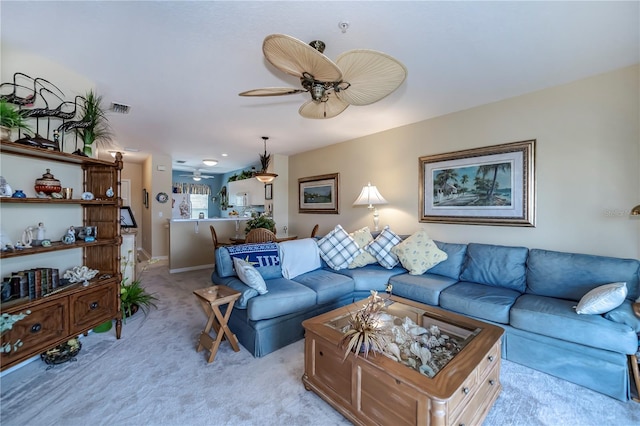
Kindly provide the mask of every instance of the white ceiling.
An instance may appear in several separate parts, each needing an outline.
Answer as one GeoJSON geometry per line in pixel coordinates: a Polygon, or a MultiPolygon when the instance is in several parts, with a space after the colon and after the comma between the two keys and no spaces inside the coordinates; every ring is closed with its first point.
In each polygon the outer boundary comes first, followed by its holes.
{"type": "Polygon", "coordinates": [[[175,160],[187,160],[182,170],[198,167],[209,173],[234,170],[256,162],[263,149],[261,135],[269,136],[268,152],[289,155],[587,77],[640,62],[639,2],[399,2],[230,1],[186,2],[155,1],[135,2],[20,2],[2,1],[0,8],[2,45],[34,53],[62,64],[95,82],[97,91],[107,102],[116,101],[133,106],[129,115],[110,115],[118,147],[138,148],[143,153],[163,153],[175,160]],[[406,82],[390,96],[371,106],[351,106],[335,119],[309,120],[298,115],[298,108],[310,94],[263,98],[238,97],[240,91],[271,86],[299,87],[298,79],[280,72],[264,59],[261,48],[264,37],[273,33],[285,33],[307,42],[318,39],[326,43],[325,55],[334,60],[343,51],[362,47],[384,52],[403,62],[409,71],[406,82]],[[204,158],[219,159],[219,166],[207,167],[199,162],[204,158]],[[339,27],[341,21],[350,22],[345,34],[339,27]]]}

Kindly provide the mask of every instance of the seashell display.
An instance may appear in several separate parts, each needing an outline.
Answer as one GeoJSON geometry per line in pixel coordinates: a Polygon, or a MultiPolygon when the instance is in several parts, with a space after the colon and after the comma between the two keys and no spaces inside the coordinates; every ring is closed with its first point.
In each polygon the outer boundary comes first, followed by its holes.
{"type": "Polygon", "coordinates": [[[87,281],[93,278],[97,275],[99,271],[90,269],[86,266],[77,266],[69,270],[64,273],[63,278],[68,279],[70,283],[73,283],[87,281]]]}
{"type": "Polygon", "coordinates": [[[420,326],[408,317],[402,319],[395,317],[391,319],[380,316],[388,330],[389,341],[384,349],[384,354],[388,357],[406,365],[426,376],[433,377],[461,350],[464,339],[457,337],[452,338],[448,335],[443,333],[438,326],[433,324],[425,327],[420,326]]]}

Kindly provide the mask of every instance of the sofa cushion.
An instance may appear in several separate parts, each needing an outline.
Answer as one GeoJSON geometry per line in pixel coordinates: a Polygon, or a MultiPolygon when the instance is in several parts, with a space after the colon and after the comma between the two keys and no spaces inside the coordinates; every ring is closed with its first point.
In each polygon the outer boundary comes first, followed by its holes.
{"type": "Polygon", "coordinates": [[[447,259],[439,263],[428,270],[429,273],[441,275],[458,280],[460,276],[466,255],[467,246],[466,244],[446,243],[434,240],[439,249],[447,253],[447,259]]]}
{"type": "Polygon", "coordinates": [[[590,290],[601,285],[614,282],[626,282],[628,291],[627,299],[634,300],[638,297],[638,279],[640,272],[640,261],[633,259],[623,259],[610,257],[532,249],[529,254],[527,265],[527,293],[577,301],[590,290]]]}
{"type": "Polygon", "coordinates": [[[422,228],[390,249],[398,258],[403,267],[408,270],[410,275],[420,275],[439,263],[447,259],[447,253],[439,249],[435,243],[429,237],[425,229],[422,228]]]}
{"type": "Polygon", "coordinates": [[[353,260],[348,266],[349,269],[352,269],[364,266],[378,262],[371,254],[364,249],[365,246],[373,240],[369,227],[365,227],[350,234],[359,247],[363,249],[353,260]]]}
{"type": "Polygon", "coordinates": [[[600,286],[590,291],[581,298],[577,306],[575,306],[576,313],[581,314],[602,314],[614,309],[622,304],[627,294],[626,283],[611,283],[600,286]]]}
{"type": "Polygon", "coordinates": [[[440,294],[443,290],[457,282],[457,280],[449,277],[428,273],[421,275],[402,274],[391,277],[389,281],[392,285],[392,293],[398,296],[434,306],[439,306],[439,302],[440,294]]]}
{"type": "Polygon", "coordinates": [[[215,250],[216,258],[216,268],[217,272],[220,277],[228,277],[236,275],[235,269],[233,264],[232,257],[238,257],[252,264],[260,273],[265,280],[280,277],[282,276],[278,247],[277,243],[258,243],[254,244],[246,244],[221,247],[215,250]]]}
{"type": "Polygon", "coordinates": [[[249,263],[239,258],[234,257],[233,260],[236,271],[240,280],[248,286],[256,290],[260,295],[264,294],[268,292],[266,284],[264,280],[258,271],[249,263]]]}
{"type": "Polygon", "coordinates": [[[504,324],[509,324],[509,310],[516,300],[521,295],[518,291],[502,287],[498,287],[468,282],[459,282],[444,289],[440,294],[440,307],[466,315],[486,320],[504,324]]]}
{"type": "Polygon", "coordinates": [[[371,242],[365,246],[365,250],[375,257],[378,263],[387,269],[391,269],[399,263],[397,256],[390,250],[396,245],[402,241],[401,237],[396,234],[387,226],[385,226],[378,236],[371,242]]]}
{"type": "Polygon", "coordinates": [[[632,354],[638,350],[638,336],[632,328],[626,325],[610,321],[599,315],[579,315],[573,309],[574,301],[529,294],[525,294],[518,298],[511,310],[511,326],[523,330],[571,342],[621,353],[632,354]]]}
{"type": "Polygon", "coordinates": [[[280,316],[308,309],[316,304],[316,293],[312,290],[301,284],[281,277],[274,279],[268,281],[267,285],[269,289],[268,293],[249,299],[247,306],[248,316],[250,320],[256,321],[280,316]]]}
{"type": "Polygon", "coordinates": [[[511,289],[524,293],[526,286],[526,262],[528,253],[528,249],[524,247],[511,247],[485,244],[469,243],[467,247],[466,258],[460,280],[478,283],[486,285],[511,289]]]}
{"type": "Polygon", "coordinates": [[[305,238],[296,240],[284,241],[279,244],[282,272],[283,277],[291,279],[297,276],[321,268],[321,263],[318,245],[316,240],[312,238],[305,238]]]}
{"type": "Polygon", "coordinates": [[[354,291],[358,292],[361,291],[369,292],[370,290],[385,291],[390,278],[393,276],[408,273],[405,269],[399,266],[389,269],[385,268],[378,264],[372,264],[361,268],[353,269],[346,269],[337,271],[337,273],[350,277],[354,280],[354,291]]]}
{"type": "Polygon", "coordinates": [[[362,250],[350,235],[343,229],[341,225],[337,225],[330,233],[318,241],[318,246],[320,251],[320,255],[332,269],[336,270],[345,269],[362,250]]]}
{"type": "Polygon", "coordinates": [[[294,281],[304,285],[314,291],[317,295],[316,304],[322,304],[335,301],[346,295],[351,294],[354,289],[354,281],[350,277],[334,272],[322,269],[318,269],[298,276],[293,279],[294,281]]]}

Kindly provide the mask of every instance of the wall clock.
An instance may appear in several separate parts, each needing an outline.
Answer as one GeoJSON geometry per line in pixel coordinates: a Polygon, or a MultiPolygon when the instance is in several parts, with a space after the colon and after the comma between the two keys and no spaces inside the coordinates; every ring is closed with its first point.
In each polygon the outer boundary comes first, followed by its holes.
{"type": "Polygon", "coordinates": [[[164,193],[165,192],[161,192],[156,195],[156,200],[161,203],[165,203],[167,202],[169,198],[168,194],[164,193]]]}

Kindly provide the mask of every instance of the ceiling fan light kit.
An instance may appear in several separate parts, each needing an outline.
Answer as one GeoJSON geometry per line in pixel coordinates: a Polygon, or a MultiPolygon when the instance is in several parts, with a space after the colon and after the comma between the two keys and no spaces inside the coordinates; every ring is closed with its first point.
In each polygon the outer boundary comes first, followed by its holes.
{"type": "Polygon", "coordinates": [[[323,54],[325,43],[317,39],[307,44],[293,37],[282,34],[273,34],[266,37],[263,43],[263,52],[266,59],[274,66],[281,71],[300,78],[302,89],[276,87],[256,89],[243,92],[239,96],[279,96],[308,92],[312,98],[300,107],[299,114],[306,118],[325,119],[335,117],[344,111],[349,105],[362,106],[377,102],[395,91],[406,80],[407,70],[404,65],[389,55],[372,50],[360,49],[348,51],[338,56],[335,63],[323,54]]]}

